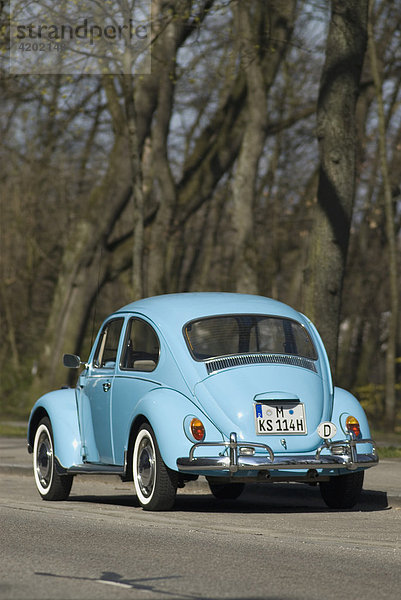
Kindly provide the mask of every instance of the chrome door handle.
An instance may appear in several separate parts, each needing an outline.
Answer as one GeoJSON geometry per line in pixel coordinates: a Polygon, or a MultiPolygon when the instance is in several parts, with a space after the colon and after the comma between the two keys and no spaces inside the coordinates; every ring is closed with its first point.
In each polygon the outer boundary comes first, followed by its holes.
{"type": "Polygon", "coordinates": [[[106,382],[104,383],[103,384],[103,388],[104,392],[105,392],[109,391],[111,387],[111,383],[110,382],[106,382]]]}

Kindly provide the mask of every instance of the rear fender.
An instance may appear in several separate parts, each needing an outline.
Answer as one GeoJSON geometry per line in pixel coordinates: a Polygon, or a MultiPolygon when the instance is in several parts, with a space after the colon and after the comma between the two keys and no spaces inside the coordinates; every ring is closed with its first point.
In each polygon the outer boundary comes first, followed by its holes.
{"type": "Polygon", "coordinates": [[[81,439],[77,411],[75,389],[68,388],[50,392],[41,397],[34,405],[31,412],[28,424],[28,448],[32,453],[35,433],[39,423],[42,418],[47,416],[51,423],[53,433],[54,445],[54,453],[59,462],[63,467],[68,468],[82,463],[81,450],[81,439]]]}
{"type": "MultiPolygon", "coordinates": [[[[368,440],[371,436],[370,430],[366,415],[361,405],[355,397],[349,392],[341,388],[335,387],[334,390],[334,398],[332,420],[337,427],[337,432],[333,440],[337,440],[344,439],[347,431],[346,426],[346,420],[348,416],[353,416],[359,421],[362,437],[368,440]]],[[[368,448],[360,446],[360,451],[365,452],[370,450],[368,448]]]]}
{"type": "MultiPolygon", "coordinates": [[[[144,420],[148,421],[154,431],[161,455],[165,464],[172,470],[177,470],[176,461],[178,457],[188,456],[191,447],[197,441],[188,439],[184,430],[184,421],[188,415],[199,418],[205,426],[206,436],[204,441],[223,441],[222,434],[200,409],[184,395],[170,389],[158,388],[145,395],[136,407],[136,415],[131,430],[131,435],[135,436],[137,431],[144,420]]],[[[211,454],[216,451],[211,449],[211,454]]],[[[207,453],[202,449],[203,454],[207,453]]]]}

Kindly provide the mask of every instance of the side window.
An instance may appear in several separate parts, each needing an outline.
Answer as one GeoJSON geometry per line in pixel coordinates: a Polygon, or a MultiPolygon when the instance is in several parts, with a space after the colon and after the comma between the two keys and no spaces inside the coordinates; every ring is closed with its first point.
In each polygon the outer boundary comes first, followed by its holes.
{"type": "Polygon", "coordinates": [[[143,320],[136,318],[132,318],[129,322],[127,328],[127,332],[125,340],[125,349],[122,354],[121,368],[130,370],[150,372],[156,368],[159,358],[159,341],[155,332],[151,326],[143,320]]]}
{"type": "Polygon", "coordinates": [[[116,363],[117,353],[119,341],[123,323],[123,319],[119,318],[108,322],[104,327],[101,334],[96,351],[94,359],[94,366],[97,368],[113,368],[116,363]]]}

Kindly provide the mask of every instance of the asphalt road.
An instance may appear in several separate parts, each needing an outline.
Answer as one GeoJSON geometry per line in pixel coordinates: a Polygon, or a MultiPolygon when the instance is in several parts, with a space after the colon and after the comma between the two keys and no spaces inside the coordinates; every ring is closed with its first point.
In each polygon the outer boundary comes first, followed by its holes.
{"type": "MultiPolygon", "coordinates": [[[[233,599],[328,600],[349,597],[399,600],[401,585],[401,504],[388,505],[385,491],[365,492],[361,502],[353,511],[326,510],[317,489],[297,484],[252,487],[239,500],[222,503],[212,497],[204,486],[191,484],[179,491],[175,511],[149,514],[138,506],[130,484],[113,477],[107,480],[96,477],[76,477],[69,500],[62,502],[44,502],[37,493],[32,476],[20,471],[0,470],[0,599],[87,599],[118,598],[137,599],[233,599]]],[[[400,462],[394,462],[392,468],[400,470],[400,462]]]]}

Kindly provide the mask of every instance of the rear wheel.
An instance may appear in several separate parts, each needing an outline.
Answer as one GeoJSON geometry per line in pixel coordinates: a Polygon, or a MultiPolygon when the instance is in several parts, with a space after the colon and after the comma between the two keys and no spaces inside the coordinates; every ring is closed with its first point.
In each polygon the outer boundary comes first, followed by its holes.
{"type": "Polygon", "coordinates": [[[63,500],[68,497],[72,486],[73,476],[69,475],[61,475],[57,473],[54,452],[53,435],[50,420],[46,417],[40,421],[35,434],[33,449],[33,462],[34,476],[37,489],[44,500],[54,501],[55,500],[63,500]]]}
{"type": "Polygon", "coordinates": [[[154,433],[149,424],[144,424],[140,429],[135,441],[133,453],[133,478],[135,490],[139,501],[143,509],[148,510],[170,510],[174,505],[178,481],[178,474],[167,467],[162,460],[154,433]]]}
{"type": "Polygon", "coordinates": [[[358,501],[362,490],[364,477],[364,471],[360,471],[356,472],[337,476],[332,476],[328,482],[320,482],[320,490],[322,498],[328,507],[333,508],[352,508],[358,501]]]}
{"type": "Polygon", "coordinates": [[[218,484],[208,481],[211,493],[218,499],[227,500],[236,499],[240,496],[243,491],[245,487],[245,483],[236,483],[218,484]]]}

